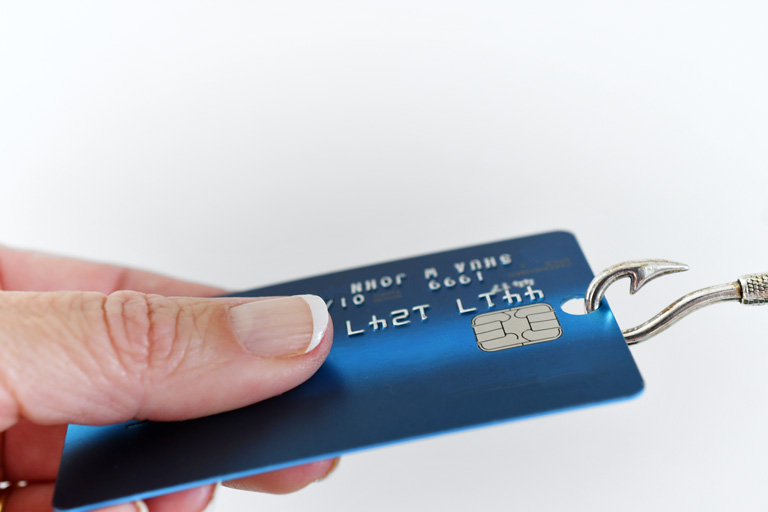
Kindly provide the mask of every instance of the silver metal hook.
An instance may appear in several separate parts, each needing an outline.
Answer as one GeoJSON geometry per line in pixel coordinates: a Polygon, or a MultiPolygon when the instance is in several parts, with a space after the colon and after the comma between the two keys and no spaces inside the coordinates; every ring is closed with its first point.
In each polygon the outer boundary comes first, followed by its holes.
{"type": "MultiPolygon", "coordinates": [[[[659,333],[690,313],[708,305],[721,301],[740,300],[742,304],[753,305],[768,304],[768,273],[743,275],[736,282],[708,287],[685,295],[670,305],[650,320],[640,325],[623,331],[627,343],[631,345],[645,340],[659,333]]],[[[585,307],[588,314],[598,308],[607,288],[620,277],[631,277],[630,293],[634,294],[647,282],[660,276],[687,270],[688,265],[664,260],[635,260],[612,266],[600,273],[590,282],[585,297],[585,307]]]]}

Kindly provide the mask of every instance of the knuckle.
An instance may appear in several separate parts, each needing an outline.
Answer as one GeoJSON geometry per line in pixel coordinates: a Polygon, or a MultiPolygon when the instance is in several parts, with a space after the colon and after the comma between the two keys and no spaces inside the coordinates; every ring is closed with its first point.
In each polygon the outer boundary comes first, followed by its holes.
{"type": "Polygon", "coordinates": [[[119,291],[108,295],[104,303],[104,311],[107,336],[123,368],[131,375],[144,379],[151,377],[158,367],[163,368],[168,366],[170,356],[179,350],[179,346],[184,340],[179,334],[178,330],[181,308],[175,307],[175,303],[160,297],[132,291],[119,291]],[[161,360],[166,364],[160,365],[161,360]]]}

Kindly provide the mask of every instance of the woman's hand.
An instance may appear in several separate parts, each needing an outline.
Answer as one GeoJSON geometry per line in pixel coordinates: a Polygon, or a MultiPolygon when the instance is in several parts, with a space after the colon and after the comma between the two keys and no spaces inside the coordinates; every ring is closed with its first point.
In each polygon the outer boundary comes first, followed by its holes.
{"type": "MultiPolygon", "coordinates": [[[[0,480],[12,483],[2,494],[3,512],[49,511],[67,423],[102,425],[136,419],[165,421],[189,419],[239,408],[287,391],[305,381],[319,368],[331,348],[332,326],[323,300],[315,296],[268,298],[192,298],[222,294],[222,290],[175,280],[145,272],[0,248],[0,449],[0,480]]],[[[276,493],[292,492],[330,473],[335,461],[328,460],[229,482],[232,487],[276,493]]],[[[146,500],[150,512],[202,511],[212,497],[213,485],[146,500]]],[[[142,505],[128,504],[102,509],[109,512],[141,510],[142,505]]]]}

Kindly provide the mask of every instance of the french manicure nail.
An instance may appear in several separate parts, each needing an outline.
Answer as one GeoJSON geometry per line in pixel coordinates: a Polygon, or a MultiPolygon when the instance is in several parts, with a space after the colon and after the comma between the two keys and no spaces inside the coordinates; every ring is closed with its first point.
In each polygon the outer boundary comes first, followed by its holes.
{"type": "Polygon", "coordinates": [[[321,341],[328,326],[329,317],[325,303],[322,298],[315,295],[300,295],[249,302],[230,308],[230,320],[233,331],[243,347],[250,352],[265,357],[285,357],[303,354],[313,350],[321,341]]]}

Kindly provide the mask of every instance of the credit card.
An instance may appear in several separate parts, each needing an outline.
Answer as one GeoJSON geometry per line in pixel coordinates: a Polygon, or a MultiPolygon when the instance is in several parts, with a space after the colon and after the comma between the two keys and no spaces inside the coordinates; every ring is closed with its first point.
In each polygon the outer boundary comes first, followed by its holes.
{"type": "Polygon", "coordinates": [[[236,478],[336,456],[356,450],[637,395],[644,386],[632,356],[607,304],[589,315],[570,315],[561,306],[572,297],[583,296],[593,274],[574,236],[565,232],[552,232],[363,267],[242,292],[233,296],[266,296],[316,294],[325,299],[334,324],[333,347],[325,363],[309,381],[287,393],[236,411],[183,422],[133,422],[101,427],[71,425],[68,430],[53,503],[58,511],[79,511],[174,492],[198,485],[236,478]]]}

